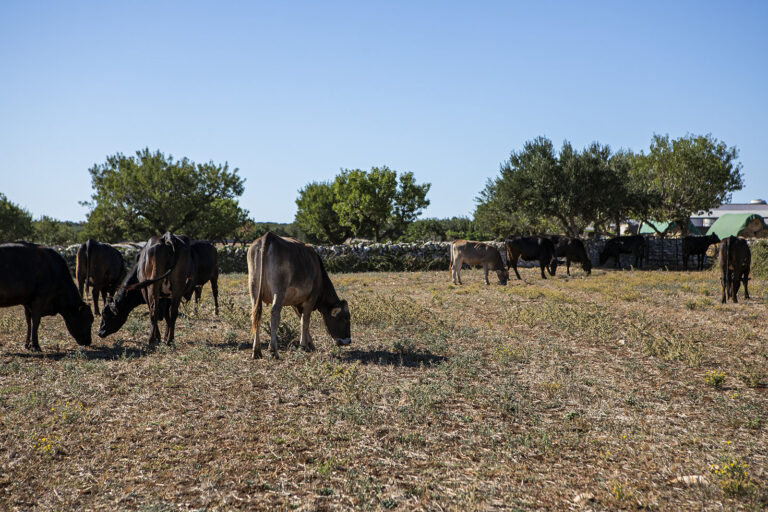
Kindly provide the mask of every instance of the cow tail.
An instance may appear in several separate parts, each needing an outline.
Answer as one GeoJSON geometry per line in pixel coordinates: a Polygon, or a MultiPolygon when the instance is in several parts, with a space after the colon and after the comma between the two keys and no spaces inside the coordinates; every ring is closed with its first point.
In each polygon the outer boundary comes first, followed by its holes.
{"type": "MultiPolygon", "coordinates": [[[[269,236],[265,236],[258,255],[258,268],[256,273],[258,274],[257,288],[257,292],[254,304],[252,305],[251,324],[251,335],[255,335],[258,331],[262,310],[262,302],[263,294],[262,290],[265,274],[265,257],[268,247],[269,236]]],[[[249,257],[248,264],[252,264],[249,257]]],[[[252,271],[251,275],[255,276],[252,271]]]]}
{"type": "Polygon", "coordinates": [[[90,239],[86,241],[85,262],[85,272],[84,295],[88,296],[89,287],[90,269],[92,258],[91,259],[92,251],[92,240],[90,239]]]}

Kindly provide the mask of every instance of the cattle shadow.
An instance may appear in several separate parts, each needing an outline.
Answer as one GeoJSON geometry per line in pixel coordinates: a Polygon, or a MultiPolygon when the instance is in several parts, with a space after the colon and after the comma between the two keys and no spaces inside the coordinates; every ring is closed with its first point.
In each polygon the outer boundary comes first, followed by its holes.
{"type": "Polygon", "coordinates": [[[135,348],[125,347],[120,344],[116,344],[110,347],[106,346],[95,348],[83,348],[64,351],[46,352],[45,349],[41,352],[27,352],[7,353],[8,356],[26,359],[32,359],[60,361],[66,359],[94,361],[95,360],[113,360],[137,358],[146,356],[149,352],[146,350],[135,348]]]}
{"type": "Polygon", "coordinates": [[[395,352],[380,350],[363,350],[356,349],[346,351],[336,355],[336,358],[344,362],[359,362],[365,365],[369,364],[373,365],[403,367],[413,368],[437,366],[448,360],[447,357],[434,354],[428,351],[424,352],[401,351],[395,352]]]}
{"type": "MultiPolygon", "coordinates": [[[[246,342],[232,341],[228,341],[217,343],[212,343],[206,340],[206,346],[212,348],[222,350],[226,350],[234,352],[237,351],[242,351],[252,349],[253,345],[251,341],[246,342]]],[[[269,349],[269,343],[262,343],[262,349],[269,349]]]]}

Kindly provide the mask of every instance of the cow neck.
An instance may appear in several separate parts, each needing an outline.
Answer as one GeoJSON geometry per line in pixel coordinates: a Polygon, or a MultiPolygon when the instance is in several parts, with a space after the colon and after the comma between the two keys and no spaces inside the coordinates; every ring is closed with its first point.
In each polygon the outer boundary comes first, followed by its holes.
{"type": "Polygon", "coordinates": [[[317,304],[317,308],[331,308],[336,306],[340,301],[340,300],[330,279],[321,261],[321,269],[323,285],[322,287],[322,291],[317,304]]]}

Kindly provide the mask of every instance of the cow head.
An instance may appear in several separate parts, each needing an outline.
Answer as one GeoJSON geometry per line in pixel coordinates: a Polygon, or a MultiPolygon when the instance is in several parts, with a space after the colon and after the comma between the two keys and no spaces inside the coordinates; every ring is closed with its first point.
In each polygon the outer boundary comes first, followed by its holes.
{"type": "Polygon", "coordinates": [[[79,345],[87,346],[91,344],[91,329],[94,317],[88,305],[80,300],[74,309],[62,314],[68,331],[79,345]]]}
{"type": "Polygon", "coordinates": [[[121,288],[113,299],[108,300],[102,311],[100,327],[98,333],[99,337],[103,338],[118,331],[125,323],[130,313],[135,307],[144,302],[143,294],[138,290],[129,290],[125,288],[121,288]]]}
{"type": "Polygon", "coordinates": [[[329,308],[321,310],[329,335],[336,341],[337,345],[342,346],[351,344],[351,326],[350,313],[347,301],[342,300],[329,308]]]}
{"type": "Polygon", "coordinates": [[[588,256],[582,263],[582,267],[585,272],[589,275],[591,274],[592,267],[592,263],[588,256]]]}
{"type": "Polygon", "coordinates": [[[506,286],[509,279],[509,273],[507,269],[502,268],[496,270],[496,273],[500,284],[506,286]]]}

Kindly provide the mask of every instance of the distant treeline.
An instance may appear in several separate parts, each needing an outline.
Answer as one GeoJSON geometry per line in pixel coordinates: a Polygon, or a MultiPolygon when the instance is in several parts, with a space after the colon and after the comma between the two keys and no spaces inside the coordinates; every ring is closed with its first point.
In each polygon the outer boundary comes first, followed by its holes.
{"type": "Polygon", "coordinates": [[[226,164],[199,163],[144,149],[129,157],[118,153],[89,169],[93,189],[86,223],[64,222],[45,217],[34,220],[31,214],[0,194],[0,241],[26,239],[49,245],[63,245],[93,238],[107,242],[147,240],[152,235],[169,231],[225,244],[251,242],[268,230],[315,244],[337,244],[351,238],[385,241],[442,241],[462,238],[486,240],[504,238],[514,234],[527,235],[554,233],[583,236],[588,227],[593,233],[616,235],[616,226],[629,219],[657,224],[673,222],[686,234],[691,214],[729,202],[732,191],[741,190],[743,183],[737,150],[709,135],[678,137],[654,135],[648,151],[614,150],[596,141],[579,151],[566,140],[558,151],[550,140],[542,136],[528,141],[501,164],[498,176],[488,181],[477,197],[473,218],[418,219],[429,204],[430,183],[417,183],[413,172],[399,172],[382,165],[369,170],[343,169],[331,181],[311,182],[298,191],[296,216],[293,223],[256,222],[239,203],[246,181],[226,164]]]}

